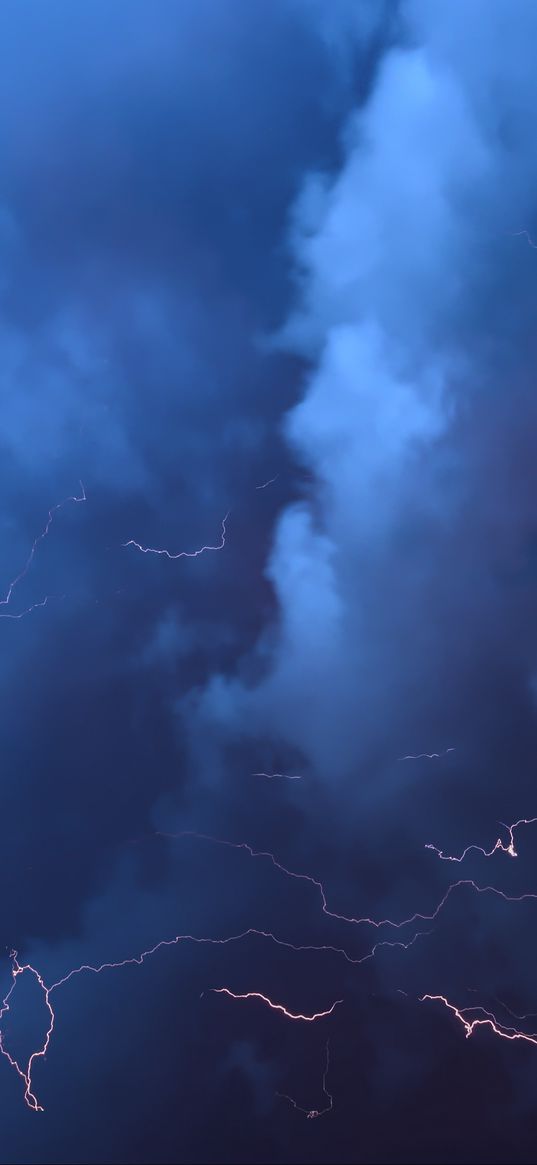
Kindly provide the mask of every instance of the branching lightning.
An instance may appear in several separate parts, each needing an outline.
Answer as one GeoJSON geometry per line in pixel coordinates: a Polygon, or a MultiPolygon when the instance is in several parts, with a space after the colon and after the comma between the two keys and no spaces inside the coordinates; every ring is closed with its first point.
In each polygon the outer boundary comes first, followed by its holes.
{"type": "MultiPolygon", "coordinates": [[[[54,1029],[56,1017],[51,1001],[52,994],[78,975],[84,973],[100,974],[105,971],[141,965],[150,957],[165,948],[175,946],[183,942],[199,944],[224,945],[239,941],[251,935],[267,938],[278,944],[296,950],[324,950],[329,948],[308,946],[302,947],[280,940],[270,933],[251,928],[239,934],[223,938],[206,938],[185,934],[162,940],[138,954],[118,961],[109,961],[98,964],[82,964],[72,969],[48,987],[40,972],[30,964],[19,964],[16,950],[11,953],[12,965],[12,982],[0,1008],[0,1022],[10,1009],[13,995],[19,977],[25,973],[34,976],[43,994],[44,1004],[49,1014],[49,1024],[42,1047],[32,1052],[25,1066],[21,1066],[4,1044],[4,1032],[0,1028],[0,1052],[25,1083],[24,1097],[28,1107],[37,1112],[45,1111],[33,1092],[32,1078],[35,1062],[46,1055],[54,1029]]],[[[236,999],[259,998],[273,1010],[281,1012],[287,1019],[311,1022],[329,1016],[342,1000],[336,1000],[328,1009],[309,1015],[292,1012],[282,1004],[275,1003],[259,991],[245,994],[236,994],[226,987],[210,989],[216,993],[224,993],[236,999]]],[[[339,952],[336,947],[331,949],[345,955],[344,951],[339,952]]]]}
{"type": "Polygon", "coordinates": [[[435,1002],[440,1002],[455,1015],[457,1019],[464,1027],[466,1038],[469,1038],[478,1027],[488,1027],[496,1036],[510,1041],[521,1040],[537,1045],[537,1034],[529,1034],[500,1023],[494,1014],[479,1006],[460,1008],[453,1004],[443,995],[426,994],[420,997],[420,1002],[430,1001],[435,1002]],[[474,1012],[480,1012],[479,1016],[473,1019],[467,1018],[474,1012]]]}
{"type": "MultiPolygon", "coordinates": [[[[83,502],[87,500],[83,483],[80,480],[81,496],[73,495],[66,498],[52,507],[48,512],[47,520],[43,529],[36,537],[32,545],[24,566],[10,583],[4,597],[0,601],[0,607],[8,607],[16,589],[29,572],[40,544],[47,536],[56,513],[70,502],[83,502]]],[[[45,607],[52,596],[47,595],[41,600],[37,601],[21,612],[15,613],[0,611],[0,618],[15,619],[20,619],[39,608],[45,607]]]]}
{"type": "Polygon", "coordinates": [[[45,1056],[48,1049],[55,1022],[55,1015],[49,997],[51,988],[47,988],[39,972],[29,964],[23,965],[19,964],[16,951],[11,951],[12,965],[12,984],[0,1007],[0,1022],[10,1007],[10,999],[14,991],[19,977],[26,973],[34,976],[43,993],[45,1006],[49,1014],[49,1024],[42,1047],[32,1052],[25,1067],[21,1067],[17,1061],[4,1046],[2,1029],[0,1029],[0,1051],[24,1082],[25,1086],[24,1097],[28,1106],[35,1111],[43,1111],[32,1090],[32,1072],[36,1060],[45,1056]]]}
{"type": "Polygon", "coordinates": [[[248,853],[251,858],[267,859],[273,866],[287,877],[300,881],[308,882],[315,887],[320,896],[322,912],[329,917],[353,925],[368,925],[377,929],[385,926],[400,929],[415,922],[430,922],[436,919],[454,891],[462,887],[469,887],[479,894],[492,894],[508,902],[520,902],[528,900],[537,900],[537,892],[528,891],[518,895],[510,895],[498,888],[489,885],[480,887],[473,879],[460,879],[450,884],[435,908],[430,914],[416,912],[400,920],[385,919],[374,919],[368,916],[358,917],[344,915],[329,909],[324,884],[312,875],[293,871],[286,867],[270,851],[257,851],[247,842],[235,842],[192,831],[183,831],[177,834],[159,832],[158,836],[174,839],[188,836],[248,853]]]}
{"type": "MultiPolygon", "coordinates": [[[[29,963],[20,964],[16,952],[12,952],[12,982],[0,1008],[0,1021],[10,1009],[15,988],[20,976],[26,973],[33,976],[41,989],[49,1020],[43,1044],[31,1053],[26,1065],[21,1065],[5,1045],[4,1033],[0,1028],[0,1052],[24,1082],[24,1097],[28,1106],[36,1112],[44,1110],[36,1097],[32,1080],[35,1063],[46,1055],[53,1034],[56,1018],[50,997],[77,975],[84,973],[100,974],[105,971],[141,965],[158,951],[184,942],[222,946],[256,936],[293,951],[328,953],[340,956],[355,967],[374,957],[381,947],[408,949],[421,937],[428,935],[431,931],[418,931],[408,940],[380,940],[362,957],[353,957],[344,948],[328,944],[296,944],[279,938],[271,932],[250,927],[238,934],[220,938],[180,934],[160,941],[140,953],[115,961],[106,961],[98,964],[84,963],[72,969],[50,985],[46,984],[40,972],[29,963]]],[[[371,926],[376,929],[386,926],[399,929],[416,922],[435,920],[453,892],[460,887],[468,887],[478,894],[492,894],[510,903],[537,899],[537,893],[533,892],[511,895],[493,886],[479,886],[474,880],[462,879],[450,884],[431,914],[416,912],[401,920],[348,917],[329,909],[325,890],[321,881],[308,874],[298,873],[287,868],[271,852],[254,850],[248,843],[237,843],[188,830],[176,835],[161,833],[155,835],[175,839],[188,836],[245,852],[252,858],[266,858],[283,876],[312,884],[320,896],[322,912],[330,917],[346,923],[371,926]]],[[[498,1021],[495,1015],[481,1007],[457,1008],[443,996],[424,995],[421,1001],[440,1001],[453,1012],[466,1029],[467,1037],[478,1026],[489,1026],[496,1034],[506,1039],[523,1039],[537,1044],[537,1036],[529,1035],[498,1021]],[[470,1018],[477,1011],[477,1017],[470,1018]]],[[[325,1009],[311,1013],[296,1012],[257,990],[238,992],[227,986],[209,989],[216,994],[223,994],[235,1000],[257,999],[289,1020],[309,1023],[329,1017],[342,1002],[339,998],[325,1009]]],[[[513,842],[513,831],[521,825],[531,823],[534,819],[522,819],[509,828],[510,844],[501,848],[508,853],[513,842]]],[[[309,1116],[322,1115],[318,1110],[302,1110],[309,1116]]]]}
{"type": "MultiPolygon", "coordinates": [[[[363,956],[355,957],[344,948],[329,944],[298,944],[279,938],[273,932],[251,927],[237,934],[221,938],[178,935],[163,939],[139,953],[117,961],[106,961],[99,964],[84,963],[74,968],[48,986],[39,970],[29,963],[20,963],[16,950],[11,953],[11,984],[0,1006],[0,1024],[12,1007],[15,989],[23,975],[32,976],[40,988],[47,1017],[47,1026],[42,1044],[31,1052],[26,1063],[21,1064],[6,1045],[4,1029],[0,1026],[0,1053],[23,1082],[25,1102],[32,1111],[42,1112],[43,1108],[34,1091],[33,1076],[36,1063],[46,1057],[57,1020],[51,997],[72,979],[83,973],[95,974],[140,965],[161,950],[184,942],[219,946],[246,940],[253,935],[295,952],[314,952],[336,955],[355,967],[372,959],[381,948],[398,948],[406,951],[420,938],[429,935],[430,931],[417,930],[409,939],[378,940],[363,956]]],[[[312,884],[319,896],[322,914],[342,923],[379,929],[385,926],[398,930],[416,923],[435,921],[454,891],[466,886],[478,894],[492,894],[510,903],[537,900],[537,893],[531,892],[511,895],[493,886],[481,886],[471,879],[461,879],[450,884],[431,913],[417,911],[402,919],[347,916],[329,907],[324,884],[312,875],[295,871],[282,864],[272,852],[255,850],[249,843],[232,841],[190,831],[176,835],[158,834],[165,837],[189,836],[245,852],[252,859],[264,859],[287,878],[312,884]]],[[[479,1027],[487,1027],[499,1038],[537,1043],[537,1036],[500,1022],[495,1014],[480,1006],[459,1008],[445,996],[426,994],[419,1001],[441,1002],[463,1026],[467,1039],[479,1027]]],[[[313,1023],[330,1017],[343,1001],[337,999],[324,1009],[310,1013],[293,1010],[258,990],[237,992],[227,985],[208,989],[237,1001],[256,1000],[293,1022],[313,1023]]],[[[472,850],[489,859],[498,851],[516,858],[515,833],[519,828],[537,822],[535,817],[501,826],[508,832],[505,840],[498,838],[490,850],[472,843],[458,855],[447,854],[430,843],[425,845],[443,861],[462,862],[472,850]]],[[[40,544],[48,534],[56,512],[69,502],[87,501],[85,490],[81,481],[81,493],[67,498],[50,509],[45,526],[35,539],[25,564],[9,585],[0,607],[9,607],[17,587],[29,572],[40,544]]],[[[222,550],[226,543],[227,513],[221,523],[221,539],[217,545],[204,545],[196,550],[173,553],[169,550],[143,546],[132,539],[122,545],[132,546],[142,553],[161,555],[171,560],[197,557],[206,552],[222,550]]],[[[333,1099],[326,1086],[329,1063],[329,1045],[328,1041],[322,1087],[327,1103],[321,1110],[303,1108],[290,1096],[278,1094],[310,1120],[333,1110],[333,1099]]],[[[44,607],[52,596],[48,595],[17,613],[0,611],[0,618],[20,619],[39,607],[44,607]]],[[[399,760],[441,759],[456,749],[450,747],[441,752],[409,754],[399,760]]],[[[303,780],[300,774],[256,772],[254,776],[270,780],[303,780]]],[[[499,1005],[515,1019],[522,1022],[531,1016],[518,1016],[498,1000],[499,1005]]],[[[273,482],[274,478],[255,488],[265,488],[273,482]]]]}
{"type": "Polygon", "coordinates": [[[530,825],[537,822],[537,817],[527,819],[520,819],[511,825],[507,825],[502,822],[498,823],[507,830],[510,839],[506,845],[499,837],[489,851],[477,844],[471,844],[464,849],[460,855],[454,855],[446,854],[434,845],[427,843],[424,848],[431,850],[436,853],[441,860],[460,863],[471,851],[475,851],[487,858],[492,857],[495,853],[500,852],[504,853],[514,858],[518,856],[514,840],[514,831],[524,825],[530,825]]]}
{"type": "MultiPolygon", "coordinates": [[[[98,964],[85,963],[75,967],[48,987],[39,971],[30,964],[19,964],[16,952],[12,952],[12,984],[0,1007],[0,1021],[10,1009],[13,993],[19,976],[25,973],[33,975],[42,990],[44,1003],[49,1013],[50,1021],[43,1046],[32,1053],[26,1065],[22,1067],[5,1046],[3,1033],[0,1028],[0,1051],[25,1083],[24,1097],[29,1107],[35,1111],[44,1111],[33,1092],[32,1077],[35,1062],[46,1055],[54,1028],[56,1017],[51,1001],[51,995],[74,977],[84,973],[100,974],[105,971],[141,965],[160,950],[186,942],[197,944],[225,945],[243,940],[251,936],[263,937],[278,945],[295,951],[333,953],[340,955],[352,964],[357,965],[372,957],[379,946],[401,947],[406,949],[408,945],[400,942],[378,943],[372,952],[361,958],[353,958],[343,949],[330,945],[294,944],[278,938],[273,933],[254,928],[250,928],[238,934],[221,938],[208,938],[185,934],[161,940],[139,954],[116,961],[109,961],[98,964]]],[[[235,999],[258,998],[273,1010],[280,1011],[287,1019],[311,1022],[329,1016],[343,1000],[336,1000],[328,1009],[309,1015],[293,1012],[282,1004],[276,1003],[260,992],[235,993],[228,987],[210,989],[216,993],[224,993],[235,999]]]]}
{"type": "Polygon", "coordinates": [[[326,1054],[325,1067],[322,1080],[322,1090],[327,1102],[326,1106],[322,1110],[314,1109],[308,1110],[301,1106],[291,1097],[286,1094],[279,1093],[275,1094],[282,1099],[284,1099],[290,1103],[294,1109],[304,1114],[307,1119],[315,1119],[328,1113],[333,1110],[333,1097],[326,1087],[326,1082],[330,1064],[329,1047],[329,1040],[327,1040],[325,1050],[326,1054]]]}
{"type": "MultiPolygon", "coordinates": [[[[249,928],[237,934],[220,938],[180,934],[160,941],[139,953],[116,961],[106,961],[98,964],[84,963],[74,968],[48,986],[39,971],[29,963],[22,965],[18,962],[17,952],[12,952],[12,982],[0,1008],[0,1021],[11,1008],[12,996],[19,977],[25,973],[33,975],[42,991],[45,1006],[49,1013],[49,1025],[43,1046],[32,1053],[26,1065],[22,1067],[5,1046],[3,1032],[0,1027],[0,1052],[17,1072],[25,1084],[24,1097],[29,1108],[42,1113],[43,1107],[38,1101],[33,1091],[32,1075],[36,1060],[44,1057],[48,1049],[56,1021],[56,1015],[51,1002],[51,996],[75,977],[83,973],[100,974],[109,970],[117,970],[133,966],[140,966],[159,951],[185,942],[201,945],[225,946],[253,936],[266,939],[279,946],[298,952],[332,953],[342,957],[350,964],[357,966],[373,957],[379,947],[408,949],[421,934],[414,935],[410,942],[394,941],[384,941],[376,943],[372,950],[360,958],[354,958],[344,949],[328,944],[295,944],[279,938],[271,932],[255,928],[249,928]]],[[[226,986],[209,989],[214,993],[227,995],[236,1000],[256,998],[261,1000],[272,1010],[281,1012],[288,1020],[311,1022],[330,1016],[342,1001],[338,999],[327,1009],[309,1015],[293,1012],[284,1005],[275,1002],[261,992],[236,993],[226,986]]]]}

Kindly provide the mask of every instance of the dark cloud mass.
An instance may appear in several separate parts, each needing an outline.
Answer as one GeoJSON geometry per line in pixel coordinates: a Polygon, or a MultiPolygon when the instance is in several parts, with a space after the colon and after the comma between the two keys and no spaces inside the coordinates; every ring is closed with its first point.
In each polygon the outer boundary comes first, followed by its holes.
{"type": "MultiPolygon", "coordinates": [[[[10,990],[11,950],[50,985],[80,967],[135,957],[178,934],[191,937],[119,970],[81,971],[51,993],[56,1019],[46,1057],[34,1061],[31,1085],[44,1112],[34,1112],[24,1101],[24,1081],[0,1058],[1,1162],[532,1162],[537,1131],[537,1050],[531,1041],[466,1028],[442,1003],[419,998],[444,995],[468,1021],[494,1014],[508,1036],[532,1033],[535,1008],[536,825],[505,826],[537,814],[537,411],[533,380],[537,307],[537,7],[530,0],[5,2],[0,13],[0,300],[2,422],[0,426],[2,792],[0,817],[4,996],[10,990]],[[235,1000],[215,989],[259,993],[301,1015],[334,1012],[310,1024],[273,1011],[262,999],[235,1000]],[[55,513],[28,570],[9,594],[51,507],[72,496],[55,513]],[[458,857],[467,845],[502,846],[491,858],[474,849],[458,864],[441,860],[426,844],[458,857]],[[380,928],[348,919],[414,921],[380,928]],[[129,540],[173,555],[142,554],[129,540]]],[[[29,972],[20,975],[1,1019],[2,1047],[23,1064],[43,1044],[49,1018],[42,990],[29,972]]]]}

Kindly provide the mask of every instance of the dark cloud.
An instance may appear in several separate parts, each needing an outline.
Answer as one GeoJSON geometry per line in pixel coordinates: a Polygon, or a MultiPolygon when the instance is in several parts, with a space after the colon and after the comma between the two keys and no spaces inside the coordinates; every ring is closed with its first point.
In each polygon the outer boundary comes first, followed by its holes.
{"type": "MultiPolygon", "coordinates": [[[[357,967],[377,939],[409,939],[416,930],[373,930],[322,914],[319,888],[240,848],[182,834],[190,829],[273,853],[287,869],[322,879],[329,911],[355,918],[433,915],[453,874],[517,894],[536,886],[531,827],[517,834],[518,859],[471,856],[463,867],[440,861],[424,844],[457,854],[471,841],[490,849],[504,823],[533,814],[536,668],[533,338],[536,295],[534,8],[531,3],[359,5],[287,0],[260,7],[245,3],[71,5],[5,4],[0,54],[0,122],[4,148],[0,224],[3,378],[1,547],[6,589],[53,506],[84,482],[88,501],[62,507],[10,604],[12,614],[51,594],[47,607],[1,625],[3,725],[1,870],[4,944],[38,966],[50,984],[81,963],[117,962],[178,934],[222,940],[251,929],[265,932],[217,946],[181,940],[135,968],[76,976],[56,994],[57,1024],[46,1061],[34,1070],[44,1115],[27,1111],[18,1077],[2,1062],[4,1161],[357,1161],[532,1160],[534,1136],[533,1048],[465,1032],[440,1004],[417,1002],[424,992],[524,1013],[533,1010],[533,901],[514,903],[461,886],[410,949],[384,948],[357,967]],[[233,1001],[210,991],[225,984],[313,1012],[343,998],[329,1024],[295,1025],[257,1001],[233,1001]],[[282,1091],[307,1109],[320,1107],[327,1032],[334,1112],[310,1121],[274,1094],[282,1091]],[[226,549],[174,561],[122,546],[130,539],[176,552],[217,545],[227,511],[226,549]],[[265,780],[258,772],[300,773],[301,781],[265,780]],[[297,952],[284,944],[337,949],[297,952]]],[[[39,1040],[46,1017],[36,984],[21,980],[2,1028],[20,1055],[39,1040]]]]}

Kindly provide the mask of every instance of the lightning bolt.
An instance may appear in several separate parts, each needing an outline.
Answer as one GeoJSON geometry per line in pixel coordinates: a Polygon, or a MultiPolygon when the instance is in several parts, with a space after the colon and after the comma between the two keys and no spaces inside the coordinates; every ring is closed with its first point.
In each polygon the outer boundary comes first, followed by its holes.
{"type": "Polygon", "coordinates": [[[529,1019],[533,1019],[537,1018],[537,1013],[533,1012],[520,1015],[512,1010],[506,1003],[496,997],[495,996],[495,1001],[509,1014],[514,1018],[523,1021],[529,1019]]]}
{"type": "Polygon", "coordinates": [[[23,1080],[25,1085],[24,1098],[28,1106],[35,1111],[43,1112],[43,1108],[38,1102],[32,1090],[32,1074],[35,1061],[45,1056],[54,1030],[55,1016],[49,997],[51,988],[47,988],[39,972],[29,964],[23,965],[19,964],[16,951],[12,951],[10,956],[12,960],[12,984],[0,1007],[0,1022],[10,1007],[10,999],[15,989],[19,976],[27,973],[33,975],[41,988],[44,996],[44,1002],[49,1014],[49,1024],[42,1047],[32,1052],[25,1068],[21,1067],[17,1061],[4,1046],[3,1033],[0,1029],[0,1052],[23,1080]]]}
{"type": "MultiPolygon", "coordinates": [[[[24,1098],[29,1108],[39,1113],[44,1109],[36,1098],[32,1080],[35,1063],[46,1055],[53,1034],[56,1017],[50,997],[75,977],[83,973],[100,974],[106,971],[141,965],[159,951],[185,942],[221,946],[258,936],[293,951],[332,953],[357,966],[374,957],[379,949],[385,947],[407,950],[421,937],[428,935],[431,931],[418,931],[407,941],[397,939],[377,941],[370,951],[360,957],[353,957],[343,948],[328,944],[295,944],[279,938],[271,932],[249,927],[238,934],[219,938],[182,934],[161,940],[139,953],[116,961],[106,961],[98,964],[82,963],[48,986],[39,971],[29,963],[21,964],[16,951],[12,952],[12,983],[0,1007],[0,1022],[10,1009],[16,985],[22,974],[32,975],[41,989],[49,1020],[43,1044],[32,1052],[26,1064],[22,1066],[6,1046],[3,1032],[0,1027],[0,1052],[24,1082],[24,1098]]],[[[273,854],[267,851],[256,851],[246,842],[237,843],[188,830],[177,835],[160,833],[152,835],[174,839],[190,837],[246,852],[252,858],[267,859],[280,873],[289,878],[310,883],[320,896],[323,913],[338,920],[356,925],[367,925],[377,929],[386,926],[398,929],[419,921],[431,921],[437,918],[452,893],[460,887],[468,887],[478,894],[492,894],[510,903],[537,899],[537,893],[527,892],[513,896],[493,886],[480,886],[472,880],[464,879],[451,883],[430,915],[417,911],[402,920],[348,917],[329,909],[325,890],[321,881],[308,874],[298,873],[283,866],[273,854]]],[[[458,1009],[443,996],[424,995],[420,1001],[441,1001],[465,1026],[467,1037],[479,1026],[490,1026],[497,1035],[507,1039],[523,1039],[537,1044],[537,1036],[532,1036],[499,1022],[494,1014],[480,1007],[458,1009]]],[[[258,1000],[271,1010],[279,1012],[290,1021],[310,1023],[329,1017],[343,1001],[338,999],[325,1009],[308,1014],[294,1011],[259,991],[236,992],[227,985],[210,989],[213,993],[226,995],[235,1000],[258,1000]]],[[[535,819],[521,819],[508,829],[512,830],[535,819]]],[[[302,1110],[308,1117],[321,1115],[320,1110],[302,1110]]]]}
{"type": "Polygon", "coordinates": [[[273,1002],[270,998],[259,992],[255,991],[243,993],[236,993],[227,987],[211,988],[214,993],[227,995],[235,1000],[260,999],[272,1010],[281,1012],[286,1018],[295,1021],[301,1021],[310,1023],[331,1015],[337,1006],[343,1002],[343,1000],[337,1000],[327,1009],[310,1015],[306,1015],[301,1013],[294,1013],[287,1009],[284,1005],[273,1002]]]}
{"type": "MultiPolygon", "coordinates": [[[[359,958],[353,958],[344,949],[330,945],[294,944],[278,938],[273,933],[251,928],[238,934],[221,938],[208,938],[185,934],[162,940],[138,954],[116,961],[108,961],[97,964],[85,963],[73,968],[51,985],[46,984],[40,972],[30,964],[20,964],[16,952],[12,952],[12,982],[0,1008],[0,1021],[10,1009],[14,991],[20,976],[26,973],[33,976],[42,990],[44,1003],[49,1015],[49,1021],[43,1045],[32,1052],[25,1066],[21,1065],[5,1045],[3,1032],[0,1028],[0,1052],[24,1082],[24,1097],[28,1107],[37,1112],[44,1111],[33,1090],[32,1076],[35,1063],[46,1055],[54,1029],[56,1017],[50,997],[77,975],[84,973],[100,974],[106,971],[141,965],[160,950],[186,942],[219,946],[237,942],[253,935],[264,938],[293,951],[315,951],[340,955],[353,965],[359,965],[374,956],[380,947],[407,949],[420,937],[431,932],[419,932],[406,942],[402,940],[382,940],[377,942],[369,953],[359,958]]],[[[537,899],[537,894],[528,892],[517,896],[511,896],[494,887],[481,887],[471,880],[462,880],[449,886],[440,902],[430,915],[415,913],[402,921],[347,918],[328,909],[324,890],[321,883],[309,875],[298,874],[282,866],[272,854],[253,850],[247,843],[235,843],[186,832],[182,834],[170,836],[192,836],[245,851],[252,857],[268,858],[276,868],[291,878],[305,880],[313,884],[320,893],[324,912],[343,921],[368,924],[376,928],[386,925],[398,928],[420,919],[432,920],[437,916],[453,890],[460,886],[468,886],[478,893],[492,893],[509,902],[519,902],[528,899],[537,899]]],[[[326,1009],[309,1014],[293,1011],[259,991],[237,992],[226,986],[209,989],[216,994],[224,994],[235,1000],[258,999],[270,1009],[279,1012],[291,1021],[311,1023],[330,1016],[343,1001],[338,998],[326,1009]]],[[[469,1021],[443,997],[424,996],[423,999],[440,999],[453,1010],[471,1032],[476,1025],[487,1023],[507,1038],[525,1038],[537,1043],[537,1037],[530,1037],[498,1023],[492,1014],[486,1013],[483,1008],[474,1008],[486,1017],[469,1021]]],[[[310,1111],[315,1115],[321,1115],[315,1110],[310,1111]]],[[[467,1014],[473,1009],[464,1009],[467,1014]]]]}
{"type": "Polygon", "coordinates": [[[326,1106],[322,1110],[312,1109],[308,1110],[299,1105],[294,1099],[286,1094],[276,1093],[277,1096],[287,1101],[292,1105],[294,1109],[304,1114],[307,1119],[315,1119],[326,1114],[333,1109],[333,1097],[327,1089],[326,1082],[330,1064],[329,1049],[329,1040],[327,1040],[325,1052],[326,1056],[325,1067],[322,1080],[322,1090],[327,1102],[326,1106]]]}
{"type": "MultiPolygon", "coordinates": [[[[70,502],[83,502],[87,500],[83,484],[80,480],[81,496],[73,495],[66,498],[52,507],[48,512],[47,520],[43,529],[35,538],[25,563],[21,570],[9,584],[4,598],[0,599],[0,607],[8,607],[15,591],[20,582],[25,578],[31,567],[40,544],[47,536],[56,513],[70,502]]],[[[18,613],[7,613],[0,610],[0,618],[15,619],[20,619],[39,608],[45,607],[52,596],[47,595],[43,599],[32,604],[26,609],[18,613]]]]}
{"type": "Polygon", "coordinates": [[[401,761],[406,760],[415,760],[424,758],[429,759],[440,759],[452,752],[455,751],[455,747],[450,747],[441,752],[434,752],[430,754],[426,753],[416,754],[410,754],[397,758],[401,761]]]}
{"type": "Polygon", "coordinates": [[[525,236],[529,246],[537,250],[537,245],[532,238],[528,230],[527,229],[523,229],[512,233],[512,237],[516,237],[525,236]]]}
{"type": "MultiPolygon", "coordinates": [[[[19,977],[26,973],[33,976],[41,989],[45,1006],[49,1014],[49,1024],[42,1047],[32,1052],[25,1066],[21,1066],[5,1045],[3,1032],[0,1027],[0,1052],[25,1083],[24,1098],[29,1108],[37,1112],[45,1111],[33,1092],[32,1076],[35,1062],[46,1055],[54,1029],[56,1017],[50,997],[75,977],[84,973],[97,975],[109,970],[117,970],[133,966],[140,966],[148,959],[160,951],[185,942],[202,945],[224,946],[254,936],[267,939],[277,945],[298,952],[336,953],[355,966],[374,956],[376,949],[382,946],[408,948],[420,935],[415,935],[409,943],[397,942],[378,942],[371,952],[361,958],[352,958],[344,949],[330,945],[294,944],[281,939],[270,932],[250,927],[240,933],[222,938],[202,937],[186,934],[180,934],[160,941],[138,954],[115,961],[107,961],[97,964],[85,963],[73,968],[51,985],[47,985],[39,971],[29,963],[20,965],[16,951],[11,952],[12,966],[12,982],[0,1008],[0,1021],[10,1009],[13,995],[19,977]]],[[[278,1011],[290,1020],[310,1023],[331,1015],[342,1000],[336,1000],[328,1009],[308,1015],[293,1012],[283,1004],[275,1002],[261,992],[236,993],[227,987],[209,989],[214,993],[227,995],[238,1000],[256,998],[265,1003],[271,1010],[278,1011]]]]}
{"type": "Polygon", "coordinates": [[[489,885],[480,887],[473,879],[460,879],[450,884],[435,908],[430,914],[415,912],[402,920],[385,919],[374,919],[368,916],[358,917],[344,915],[329,909],[325,888],[320,880],[309,874],[296,872],[283,865],[271,851],[256,851],[249,843],[232,841],[193,831],[182,831],[177,834],[165,833],[159,831],[156,836],[166,837],[172,840],[184,837],[192,837],[215,844],[246,852],[252,859],[266,859],[280,872],[285,876],[298,881],[304,881],[314,886],[320,897],[322,912],[329,917],[353,925],[368,925],[377,929],[385,926],[400,929],[415,922],[430,922],[435,920],[454,891],[461,887],[468,887],[478,894],[492,894],[508,902],[520,902],[528,900],[537,900],[537,892],[528,891],[521,894],[512,896],[500,889],[489,885]]]}
{"type": "Polygon", "coordinates": [[[459,1008],[454,1004],[450,1003],[446,997],[442,995],[424,994],[418,1001],[423,1002],[428,1001],[440,1002],[455,1015],[457,1019],[464,1027],[466,1038],[469,1038],[478,1027],[489,1027],[497,1037],[511,1041],[520,1040],[537,1045],[537,1035],[525,1033],[515,1028],[504,1025],[499,1022],[494,1014],[479,1006],[464,1008],[459,1008]],[[479,1016],[473,1019],[466,1018],[473,1012],[480,1012],[479,1016]]]}
{"type": "Polygon", "coordinates": [[[255,777],[260,777],[265,778],[269,780],[276,779],[283,779],[293,781],[301,780],[304,778],[300,775],[292,775],[280,773],[273,773],[258,772],[251,774],[255,777]]]}
{"type": "Polygon", "coordinates": [[[464,860],[468,853],[475,851],[487,858],[492,857],[495,853],[500,851],[514,858],[518,856],[515,846],[514,837],[514,831],[524,825],[530,825],[537,822],[537,817],[529,819],[521,819],[510,825],[506,825],[502,822],[498,823],[508,831],[509,837],[509,842],[505,845],[499,837],[489,851],[483,847],[473,844],[466,847],[460,855],[454,855],[446,854],[434,845],[427,843],[424,848],[431,850],[436,853],[441,860],[460,863],[464,860]]]}
{"type": "Polygon", "coordinates": [[[255,487],[256,491],[257,490],[265,489],[272,484],[277,480],[279,475],[275,475],[274,477],[255,487]]]}
{"type": "Polygon", "coordinates": [[[176,553],[172,553],[167,549],[161,549],[143,546],[132,538],[121,545],[125,548],[132,546],[142,553],[164,556],[171,560],[175,560],[183,558],[195,558],[207,552],[220,551],[225,547],[226,541],[226,524],[229,517],[229,511],[222,520],[221,525],[221,541],[216,545],[205,545],[193,551],[180,551],[176,553]]]}

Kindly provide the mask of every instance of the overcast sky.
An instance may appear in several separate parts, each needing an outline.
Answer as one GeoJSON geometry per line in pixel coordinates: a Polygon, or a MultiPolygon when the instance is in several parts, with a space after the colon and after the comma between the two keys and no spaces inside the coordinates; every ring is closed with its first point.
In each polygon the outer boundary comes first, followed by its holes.
{"type": "Polygon", "coordinates": [[[535,1031],[536,992],[537,825],[507,826],[537,814],[537,394],[537,6],[529,0],[129,0],[4,0],[0,13],[0,591],[2,967],[0,1078],[1,1162],[9,1163],[334,1162],[532,1162],[537,1131],[537,1046],[501,1035],[535,1031]],[[128,960],[175,936],[189,936],[125,967],[77,973],[49,993],[55,1021],[46,1056],[33,1061],[30,1099],[17,1069],[42,1048],[51,1019],[44,991],[79,967],[128,960]],[[289,1019],[262,999],[232,999],[220,987],[240,996],[254,991],[300,1016],[335,1010],[313,1022],[289,1019]],[[463,1026],[489,1014],[498,1028],[463,1026]]]}

